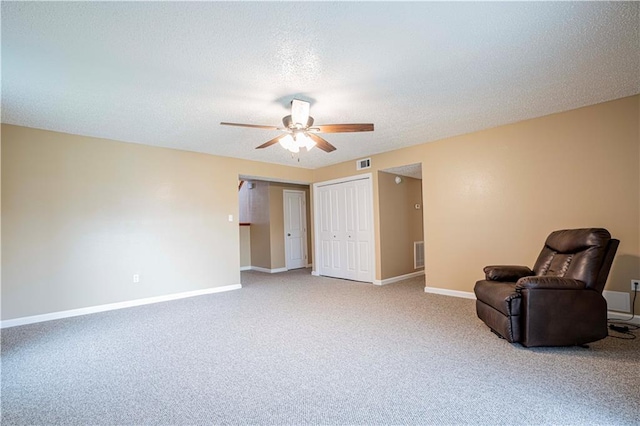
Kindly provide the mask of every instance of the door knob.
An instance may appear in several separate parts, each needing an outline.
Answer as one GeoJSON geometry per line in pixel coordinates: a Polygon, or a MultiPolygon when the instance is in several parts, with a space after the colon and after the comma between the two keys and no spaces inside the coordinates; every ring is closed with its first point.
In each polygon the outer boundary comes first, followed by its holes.
{"type": "Polygon", "coordinates": [[[287,233],[287,236],[291,236],[291,234],[289,233],[287,233]]]}

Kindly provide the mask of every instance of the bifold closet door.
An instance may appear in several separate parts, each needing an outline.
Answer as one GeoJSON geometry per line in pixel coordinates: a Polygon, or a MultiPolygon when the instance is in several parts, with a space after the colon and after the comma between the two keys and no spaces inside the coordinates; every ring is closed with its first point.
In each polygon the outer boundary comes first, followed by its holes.
{"type": "Polygon", "coordinates": [[[372,250],[371,229],[371,189],[369,180],[358,180],[324,186],[319,188],[320,216],[320,261],[319,274],[332,277],[371,282],[372,278],[371,261],[372,250]]]}

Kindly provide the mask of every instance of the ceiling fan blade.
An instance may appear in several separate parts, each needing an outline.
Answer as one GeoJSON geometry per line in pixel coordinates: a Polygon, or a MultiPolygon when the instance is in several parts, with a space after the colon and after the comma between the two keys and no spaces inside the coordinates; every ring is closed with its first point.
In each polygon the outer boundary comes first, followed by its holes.
{"type": "Polygon", "coordinates": [[[294,124],[301,124],[303,127],[308,121],[309,117],[310,103],[308,102],[296,99],[293,99],[291,103],[291,117],[294,124]]]}
{"type": "Polygon", "coordinates": [[[256,149],[260,149],[268,147],[275,144],[279,142],[279,139],[283,137],[284,136],[280,135],[268,141],[261,145],[256,147],[256,149]]]}
{"type": "Polygon", "coordinates": [[[355,132],[374,131],[374,124],[370,123],[353,123],[351,124],[337,124],[319,125],[314,127],[318,128],[320,133],[332,133],[351,132],[355,132]]]}
{"type": "Polygon", "coordinates": [[[331,152],[337,149],[327,141],[321,137],[313,133],[307,133],[308,136],[315,142],[316,142],[317,147],[321,149],[326,152],[331,152]]]}
{"type": "Polygon", "coordinates": [[[272,130],[278,130],[278,126],[274,126],[258,125],[250,124],[234,123],[226,122],[222,122],[220,123],[221,125],[234,126],[243,127],[256,128],[272,130]]]}

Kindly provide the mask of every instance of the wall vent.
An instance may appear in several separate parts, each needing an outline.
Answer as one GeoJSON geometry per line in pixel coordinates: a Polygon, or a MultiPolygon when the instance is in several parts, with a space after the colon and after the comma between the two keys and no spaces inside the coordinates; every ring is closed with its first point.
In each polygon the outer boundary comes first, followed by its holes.
{"type": "Polygon", "coordinates": [[[357,170],[361,170],[371,168],[371,158],[368,158],[364,159],[356,160],[357,170]]]}
{"type": "Polygon", "coordinates": [[[417,241],[415,242],[414,243],[414,269],[424,268],[425,265],[424,260],[424,241],[417,241]]]}

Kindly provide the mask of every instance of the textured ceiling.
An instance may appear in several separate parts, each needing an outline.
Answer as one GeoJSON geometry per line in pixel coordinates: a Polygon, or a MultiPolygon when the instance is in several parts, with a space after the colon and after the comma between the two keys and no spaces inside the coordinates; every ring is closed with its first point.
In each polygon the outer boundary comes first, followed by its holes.
{"type": "Polygon", "coordinates": [[[402,176],[409,177],[416,179],[422,179],[422,168],[421,164],[417,163],[417,164],[404,165],[383,170],[381,171],[402,176]]]}
{"type": "Polygon", "coordinates": [[[315,168],[408,146],[640,93],[639,3],[564,2],[506,3],[301,3],[279,2],[252,3],[160,2],[2,2],[2,119],[5,123],[309,168],[315,168]],[[375,132],[325,135],[339,149],[329,154],[316,149],[295,159],[278,145],[260,151],[253,148],[279,134],[271,131],[219,126],[220,121],[279,125],[293,95],[309,101],[316,124],[374,122],[375,132]]]}

